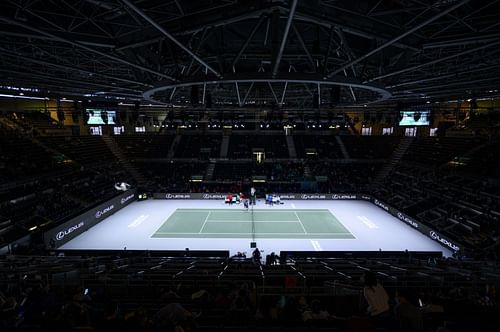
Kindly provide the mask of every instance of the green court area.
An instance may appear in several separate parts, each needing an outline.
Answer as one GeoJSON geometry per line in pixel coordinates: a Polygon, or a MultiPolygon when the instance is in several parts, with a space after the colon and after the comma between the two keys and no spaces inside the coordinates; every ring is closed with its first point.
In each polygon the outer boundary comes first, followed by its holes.
{"type": "Polygon", "coordinates": [[[346,227],[327,209],[277,209],[273,210],[265,209],[244,210],[226,209],[176,209],[172,215],[168,218],[152,236],[154,238],[252,238],[253,233],[257,239],[354,239],[354,237],[346,227]]]}

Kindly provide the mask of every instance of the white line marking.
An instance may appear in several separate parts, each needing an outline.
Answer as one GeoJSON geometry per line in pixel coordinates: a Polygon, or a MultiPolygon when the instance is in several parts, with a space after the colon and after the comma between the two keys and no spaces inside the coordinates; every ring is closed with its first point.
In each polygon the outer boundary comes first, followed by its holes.
{"type": "Polygon", "coordinates": [[[211,211],[209,211],[200,230],[198,233],[201,234],[203,229],[205,226],[211,213],[211,211]]]}
{"type": "MultiPolygon", "coordinates": [[[[231,213],[243,213],[247,210],[239,209],[198,209],[192,208],[194,209],[179,209],[175,210],[175,213],[184,213],[201,212],[210,211],[216,213],[222,212],[231,213]]],[[[281,213],[294,212],[295,210],[289,209],[282,209],[278,208],[273,210],[259,209],[254,209],[254,212],[261,213],[281,213]]],[[[295,211],[304,212],[326,212],[330,213],[328,209],[297,209],[295,211]]]]}
{"type": "Polygon", "coordinates": [[[357,216],[357,218],[363,222],[368,228],[373,229],[378,229],[379,227],[373,222],[368,218],[365,216],[357,216]]]}
{"type": "Polygon", "coordinates": [[[311,240],[311,243],[315,250],[316,251],[323,251],[323,250],[320,245],[318,241],[314,240],[311,240]]]}
{"type": "Polygon", "coordinates": [[[291,203],[291,206],[294,210],[296,208],[294,203],[291,203]]]}
{"type": "MultiPolygon", "coordinates": [[[[295,220],[291,221],[287,220],[277,220],[271,221],[261,220],[258,220],[252,222],[258,223],[299,223],[299,221],[295,220]]],[[[226,223],[224,222],[231,223],[253,223],[251,222],[253,221],[237,220],[209,220],[206,222],[210,223],[215,222],[219,222],[226,223]]]]}
{"type": "Polygon", "coordinates": [[[349,228],[347,225],[342,222],[340,218],[338,218],[330,209],[329,212],[330,212],[333,217],[334,215],[335,220],[339,223],[352,235],[354,239],[358,239],[357,238],[354,234],[349,228]]]}
{"type": "Polygon", "coordinates": [[[137,218],[131,223],[126,227],[130,228],[134,228],[140,226],[144,220],[145,221],[149,216],[150,215],[141,215],[137,218]]]}
{"type": "MultiPolygon", "coordinates": [[[[351,235],[351,233],[337,233],[339,232],[331,233],[309,233],[305,234],[298,232],[292,233],[288,233],[278,232],[270,233],[258,232],[260,233],[256,233],[256,235],[263,235],[261,234],[270,235],[268,234],[277,235],[282,235],[280,234],[287,235],[342,235],[346,234],[351,235]]],[[[160,234],[173,234],[192,235],[199,234],[201,233],[181,232],[157,232],[153,235],[160,234]]],[[[253,233],[210,233],[204,232],[203,235],[205,234],[209,234],[211,235],[215,234],[220,235],[224,235],[231,234],[229,235],[238,234],[247,234],[251,235],[253,233]]]]}
{"type": "Polygon", "coordinates": [[[294,214],[295,214],[297,218],[300,223],[301,226],[303,230],[306,235],[308,234],[304,227],[304,226],[301,221],[297,213],[298,212],[294,212],[294,214]]]}

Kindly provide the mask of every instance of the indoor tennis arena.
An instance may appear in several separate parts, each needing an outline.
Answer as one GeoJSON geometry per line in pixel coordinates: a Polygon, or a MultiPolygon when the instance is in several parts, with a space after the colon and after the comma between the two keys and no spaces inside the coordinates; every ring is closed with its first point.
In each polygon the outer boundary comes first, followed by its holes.
{"type": "Polygon", "coordinates": [[[496,331],[500,325],[500,162],[500,1],[492,0],[7,0],[0,2],[0,332],[8,332],[444,332],[496,331]]]}

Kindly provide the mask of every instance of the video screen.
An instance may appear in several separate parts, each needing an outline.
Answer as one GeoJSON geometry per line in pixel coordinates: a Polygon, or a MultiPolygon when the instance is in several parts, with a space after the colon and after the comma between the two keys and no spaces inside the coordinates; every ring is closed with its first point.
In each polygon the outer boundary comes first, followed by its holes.
{"type": "Polygon", "coordinates": [[[400,126],[426,126],[430,125],[430,111],[402,111],[401,113],[400,111],[401,119],[399,123],[400,126]]]}
{"type": "Polygon", "coordinates": [[[86,108],[86,112],[88,116],[88,119],[87,124],[92,125],[106,125],[104,124],[114,125],[115,123],[116,115],[116,111],[108,109],[96,108],[86,108]],[[103,115],[107,114],[107,122],[104,121],[103,116],[103,115]]]}

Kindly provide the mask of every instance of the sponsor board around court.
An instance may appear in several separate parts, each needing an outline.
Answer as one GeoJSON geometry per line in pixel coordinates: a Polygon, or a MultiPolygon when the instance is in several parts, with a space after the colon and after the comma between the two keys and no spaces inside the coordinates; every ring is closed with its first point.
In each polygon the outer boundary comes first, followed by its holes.
{"type": "MultiPolygon", "coordinates": [[[[279,194],[273,193],[271,194],[279,196],[281,200],[351,200],[360,199],[358,194],[317,194],[295,193],[287,193],[279,194]]],[[[152,198],[159,199],[197,199],[220,200],[225,199],[228,193],[154,193],[152,198]]]]}
{"type": "Polygon", "coordinates": [[[47,247],[57,248],[97,224],[124,207],[135,201],[136,197],[136,193],[135,190],[130,190],[120,195],[113,198],[104,203],[101,204],[68,221],[49,230],[44,233],[44,241],[47,247]]]}
{"type": "Polygon", "coordinates": [[[383,209],[406,224],[419,231],[423,234],[438,242],[445,247],[455,252],[461,250],[461,245],[456,242],[451,240],[427,226],[410,217],[389,205],[377,199],[373,198],[373,204],[383,209]]]}

